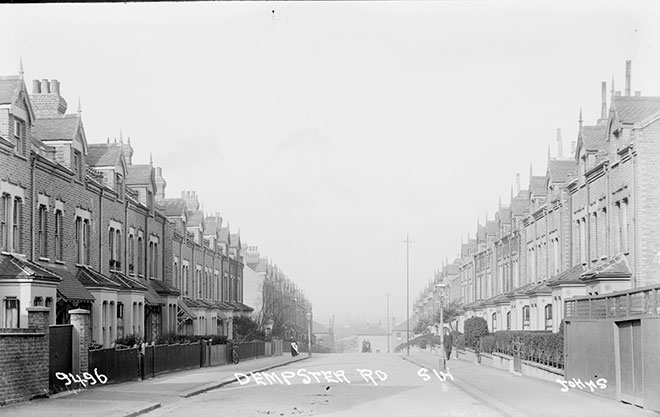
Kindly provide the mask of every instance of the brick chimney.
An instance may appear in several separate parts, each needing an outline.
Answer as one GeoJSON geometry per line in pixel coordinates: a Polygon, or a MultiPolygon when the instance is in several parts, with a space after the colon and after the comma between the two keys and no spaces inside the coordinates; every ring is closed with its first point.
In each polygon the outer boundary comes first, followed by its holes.
{"type": "Polygon", "coordinates": [[[65,115],[67,108],[67,103],[60,94],[60,85],[59,81],[54,79],[49,81],[48,79],[42,79],[41,81],[37,80],[33,80],[33,92],[30,96],[30,100],[34,111],[37,117],[44,117],[60,115],[65,115]]]}
{"type": "Polygon", "coordinates": [[[557,128],[556,138],[557,142],[558,150],[558,158],[562,158],[563,156],[561,129],[559,128],[557,128]]]}
{"type": "Polygon", "coordinates": [[[166,180],[162,177],[162,167],[156,167],[155,170],[156,195],[156,200],[163,200],[165,197],[165,189],[167,184],[166,180]]]}
{"type": "Polygon", "coordinates": [[[625,96],[630,96],[631,88],[631,61],[627,59],[626,64],[626,70],[625,91],[625,96]]]}
{"type": "Polygon", "coordinates": [[[198,199],[198,197],[195,192],[196,191],[183,191],[182,193],[182,197],[184,200],[186,206],[186,210],[199,210],[200,206],[198,199]]]}

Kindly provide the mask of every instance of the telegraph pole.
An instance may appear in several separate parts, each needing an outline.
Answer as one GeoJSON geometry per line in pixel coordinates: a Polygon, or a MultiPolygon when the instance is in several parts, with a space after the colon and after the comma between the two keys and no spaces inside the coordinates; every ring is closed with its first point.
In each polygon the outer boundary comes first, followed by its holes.
{"type": "Polygon", "coordinates": [[[387,345],[387,349],[388,355],[390,352],[390,342],[391,336],[390,332],[389,311],[389,299],[390,295],[388,291],[386,295],[387,299],[387,345]]]}
{"type": "Polygon", "coordinates": [[[407,348],[407,356],[409,356],[410,348],[409,343],[410,339],[409,328],[409,319],[410,321],[409,312],[409,306],[410,308],[409,301],[409,244],[412,242],[407,234],[405,242],[403,241],[406,245],[406,287],[407,285],[406,292],[406,317],[407,343],[406,342],[407,348]]]}

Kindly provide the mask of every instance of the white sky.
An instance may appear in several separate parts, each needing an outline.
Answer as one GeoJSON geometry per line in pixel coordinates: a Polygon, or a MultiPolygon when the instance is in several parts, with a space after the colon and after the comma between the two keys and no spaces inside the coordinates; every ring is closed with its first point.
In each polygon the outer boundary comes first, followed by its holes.
{"type": "Polygon", "coordinates": [[[660,97],[660,3],[653,1],[594,1],[586,2],[446,1],[442,2],[298,2],[41,5],[0,5],[0,75],[17,75],[19,56],[23,59],[28,89],[32,79],[57,79],[73,113],[80,97],[88,140],[92,143],[123,135],[131,137],[135,163],[147,163],[152,152],[155,165],[163,167],[168,197],[178,197],[182,190],[197,190],[206,212],[220,212],[235,232],[239,227],[243,241],[256,245],[302,287],[314,305],[316,320],[324,324],[333,313],[339,320],[385,320],[387,291],[391,292],[390,316],[405,320],[406,263],[404,238],[411,234],[410,279],[411,303],[444,260],[457,256],[462,236],[474,235],[477,219],[493,218],[500,195],[506,205],[516,172],[521,172],[523,189],[527,186],[530,161],[537,176],[545,173],[548,144],[556,155],[555,129],[562,128],[565,154],[576,137],[579,108],[583,109],[585,124],[593,124],[600,114],[600,82],[615,78],[616,90],[624,90],[625,59],[632,59],[632,90],[660,97]]]}

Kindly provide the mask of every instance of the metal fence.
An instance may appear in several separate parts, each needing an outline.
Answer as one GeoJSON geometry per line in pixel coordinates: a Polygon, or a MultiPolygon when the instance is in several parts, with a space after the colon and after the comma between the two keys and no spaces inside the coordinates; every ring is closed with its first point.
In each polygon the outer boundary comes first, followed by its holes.
{"type": "Polygon", "coordinates": [[[656,316],[660,315],[660,285],[644,287],[629,290],[616,292],[608,294],[589,297],[575,297],[565,302],[565,317],[573,319],[589,319],[622,318],[633,316],[656,316]]]}
{"type": "Polygon", "coordinates": [[[133,348],[117,350],[113,348],[106,349],[89,350],[89,370],[92,371],[96,368],[99,374],[104,374],[108,379],[109,383],[130,381],[138,379],[138,348],[133,348]]]}

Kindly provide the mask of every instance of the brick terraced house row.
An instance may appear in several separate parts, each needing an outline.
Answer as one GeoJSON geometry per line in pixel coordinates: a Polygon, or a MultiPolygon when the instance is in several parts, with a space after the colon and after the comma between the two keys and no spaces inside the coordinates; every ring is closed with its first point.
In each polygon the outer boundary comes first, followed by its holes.
{"type": "Polygon", "coordinates": [[[459,329],[468,317],[479,316],[486,320],[490,330],[558,330],[565,315],[565,300],[577,296],[593,296],[660,284],[660,189],[656,180],[660,177],[660,97],[644,97],[640,92],[630,95],[630,60],[626,64],[626,94],[622,96],[612,85],[608,111],[606,85],[602,83],[601,116],[594,125],[584,125],[580,111],[578,136],[569,157],[563,156],[561,132],[557,130],[557,155],[552,158],[549,150],[545,175],[534,175],[530,166],[528,190],[521,189],[519,173],[508,205],[500,205],[494,219],[478,225],[475,237],[461,244],[460,257],[442,269],[419,295],[414,304],[415,319],[429,317],[439,306],[438,295],[432,294],[436,283],[443,282],[449,287],[445,300],[460,300],[466,309],[459,322],[459,329]],[[456,272],[460,288],[456,290],[456,272]]]}
{"type": "Polygon", "coordinates": [[[32,94],[28,93],[21,68],[20,75],[0,77],[0,301],[0,328],[26,328],[28,308],[47,307],[52,325],[70,323],[69,311],[80,308],[91,311],[90,330],[93,341],[106,347],[112,346],[117,338],[135,333],[150,342],[165,334],[225,335],[232,338],[232,318],[252,312],[252,308],[243,304],[243,269],[240,236],[229,232],[218,215],[205,218],[194,193],[186,192],[182,198],[165,198],[165,182],[161,169],[150,164],[134,164],[130,139],[101,143],[88,143],[79,108],[75,114],[67,114],[67,102],[60,94],[60,83],[56,80],[34,80],[32,94]]]}

